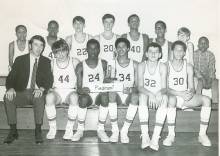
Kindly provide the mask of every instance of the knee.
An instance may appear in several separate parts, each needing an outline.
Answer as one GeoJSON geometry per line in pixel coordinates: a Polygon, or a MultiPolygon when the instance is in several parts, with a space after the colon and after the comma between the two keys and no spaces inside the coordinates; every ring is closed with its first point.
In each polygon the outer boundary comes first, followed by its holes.
{"type": "Polygon", "coordinates": [[[177,102],[177,98],[174,96],[169,96],[168,99],[168,107],[173,107],[171,108],[176,107],[177,102]]]}
{"type": "Polygon", "coordinates": [[[90,102],[90,98],[89,95],[81,95],[79,98],[79,107],[82,108],[86,108],[90,102]]]}
{"type": "Polygon", "coordinates": [[[54,93],[52,92],[51,92],[47,94],[46,97],[46,106],[55,105],[55,99],[56,97],[54,93]]]}
{"type": "Polygon", "coordinates": [[[108,96],[109,100],[109,102],[114,103],[112,102],[116,102],[116,100],[117,94],[113,92],[109,92],[108,96]]]}
{"type": "Polygon", "coordinates": [[[131,94],[131,103],[134,105],[138,105],[139,99],[139,95],[135,93],[131,94]]]}
{"type": "Polygon", "coordinates": [[[202,96],[202,106],[209,107],[211,107],[211,99],[210,98],[206,96],[202,96]]]}
{"type": "Polygon", "coordinates": [[[70,103],[70,105],[78,105],[78,95],[77,94],[73,92],[74,93],[71,93],[69,97],[70,103]]]}
{"type": "Polygon", "coordinates": [[[101,106],[106,107],[108,107],[109,101],[108,93],[103,93],[98,96],[100,96],[101,106]]]}
{"type": "Polygon", "coordinates": [[[168,96],[166,95],[162,95],[162,100],[161,107],[167,108],[168,106],[168,96]]]}

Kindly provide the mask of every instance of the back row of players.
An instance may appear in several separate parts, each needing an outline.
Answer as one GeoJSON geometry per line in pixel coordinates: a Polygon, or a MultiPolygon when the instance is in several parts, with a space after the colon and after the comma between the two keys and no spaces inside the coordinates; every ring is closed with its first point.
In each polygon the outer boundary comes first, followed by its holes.
{"type": "MultiPolygon", "coordinates": [[[[166,24],[161,21],[156,22],[155,27],[157,38],[151,41],[147,35],[138,32],[139,22],[139,17],[136,15],[131,15],[128,19],[130,32],[120,37],[112,32],[112,28],[114,24],[114,16],[107,14],[103,16],[104,32],[93,39],[91,36],[83,32],[85,21],[82,17],[78,16],[73,19],[73,26],[75,30],[75,34],[67,37],[66,41],[57,37],[58,29],[58,25],[55,21],[51,21],[48,25],[48,30],[49,34],[45,40],[52,46],[52,54],[50,49],[45,48],[43,55],[53,58],[51,62],[54,79],[53,87],[47,94],[45,108],[49,123],[50,128],[46,139],[55,139],[57,129],[56,122],[56,112],[55,105],[62,102],[69,103],[68,116],[65,133],[63,138],[78,141],[83,135],[85,124],[87,108],[94,103],[99,106],[99,120],[97,130],[98,137],[104,142],[118,142],[119,136],[122,143],[129,143],[128,130],[138,109],[141,128],[141,133],[142,141],[141,146],[144,150],[148,146],[154,150],[158,150],[159,146],[158,142],[164,121],[167,115],[168,127],[169,133],[163,144],[167,146],[171,146],[175,139],[175,125],[176,111],[177,103],[179,108],[201,106],[200,128],[198,140],[203,146],[211,146],[211,143],[206,133],[211,111],[211,102],[209,98],[195,93],[193,75],[193,63],[192,54],[193,47],[189,41],[190,32],[185,28],[179,29],[178,34],[180,40],[173,43],[169,42],[165,39],[166,28],[166,24]],[[90,87],[94,84],[114,82],[123,82],[124,88],[122,92],[93,93],[90,87]],[[117,120],[117,104],[122,103],[128,105],[126,116],[122,129],[119,131],[117,120]],[[156,121],[153,134],[150,140],[148,132],[148,108],[156,109],[156,121]],[[105,132],[104,125],[108,112],[110,117],[112,126],[112,134],[109,138],[105,132]],[[77,117],[78,123],[77,131],[73,135],[73,127],[77,117]]],[[[10,65],[13,64],[13,58],[16,54],[18,49],[14,42],[9,45],[11,50],[9,54],[10,65]]],[[[25,27],[19,26],[16,31],[19,37],[25,37],[21,30],[26,31],[25,27]]]]}

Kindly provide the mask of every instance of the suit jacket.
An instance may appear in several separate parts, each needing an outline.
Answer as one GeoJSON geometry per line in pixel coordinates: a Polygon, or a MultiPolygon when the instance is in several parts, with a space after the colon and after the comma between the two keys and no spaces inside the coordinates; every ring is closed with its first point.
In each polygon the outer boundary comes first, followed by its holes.
{"type": "MultiPolygon", "coordinates": [[[[27,88],[30,72],[30,54],[26,54],[16,58],[11,70],[6,79],[6,89],[14,88],[16,92],[17,91],[23,91],[27,88]]],[[[39,58],[38,66],[36,76],[36,83],[39,88],[42,87],[47,91],[48,89],[52,87],[53,81],[53,75],[51,71],[51,67],[50,60],[47,58],[41,55],[39,58]]]]}

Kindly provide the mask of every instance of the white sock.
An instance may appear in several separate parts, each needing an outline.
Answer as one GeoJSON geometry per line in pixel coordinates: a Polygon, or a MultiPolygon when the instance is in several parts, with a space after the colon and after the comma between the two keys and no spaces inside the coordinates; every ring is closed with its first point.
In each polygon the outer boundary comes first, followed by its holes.
{"type": "Polygon", "coordinates": [[[176,136],[175,135],[175,127],[176,113],[176,108],[169,107],[168,109],[167,107],[167,116],[168,130],[168,135],[176,136]]]}
{"type": "Polygon", "coordinates": [[[77,130],[79,130],[84,131],[85,127],[85,122],[87,110],[87,108],[80,108],[79,106],[78,110],[77,115],[78,113],[78,126],[77,130]]]}
{"type": "Polygon", "coordinates": [[[147,105],[143,104],[139,104],[138,109],[140,123],[141,127],[141,131],[142,135],[148,135],[148,122],[149,116],[148,109],[147,105]]]}
{"type": "Polygon", "coordinates": [[[49,124],[50,129],[52,126],[53,128],[56,127],[56,110],[55,105],[47,105],[46,104],[45,109],[47,116],[49,124]]]}
{"type": "Polygon", "coordinates": [[[122,131],[127,132],[128,132],[128,130],[134,118],[137,111],[138,106],[136,105],[129,104],[129,106],[127,110],[125,122],[124,120],[124,124],[122,128],[122,131]]]}
{"type": "Polygon", "coordinates": [[[99,108],[99,117],[98,121],[99,119],[98,126],[97,130],[104,130],[104,126],[108,113],[108,107],[104,107],[100,105],[99,108]]]}
{"type": "Polygon", "coordinates": [[[77,115],[78,106],[76,105],[69,105],[68,112],[68,120],[66,126],[66,130],[72,130],[76,119],[77,115]]]}
{"type": "Polygon", "coordinates": [[[201,120],[200,126],[200,130],[199,135],[205,135],[207,131],[209,120],[211,112],[211,107],[206,107],[202,106],[201,108],[200,119],[201,117],[200,121],[201,120]]]}
{"type": "Polygon", "coordinates": [[[117,119],[117,103],[109,103],[108,109],[109,111],[109,115],[111,120],[112,128],[112,132],[118,132],[119,131],[117,119]]]}

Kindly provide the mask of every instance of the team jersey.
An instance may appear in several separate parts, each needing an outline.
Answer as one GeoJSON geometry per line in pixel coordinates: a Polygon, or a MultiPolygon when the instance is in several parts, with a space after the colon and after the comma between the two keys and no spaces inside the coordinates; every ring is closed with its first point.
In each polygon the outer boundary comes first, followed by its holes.
{"type": "Polygon", "coordinates": [[[76,88],[76,82],[77,78],[76,80],[75,68],[73,64],[73,58],[69,58],[68,63],[68,65],[64,68],[60,68],[57,63],[56,59],[54,59],[51,61],[53,65],[52,64],[53,68],[53,73],[54,79],[53,88],[62,89],[69,89],[76,88]]]}
{"type": "Polygon", "coordinates": [[[15,59],[19,56],[29,53],[28,48],[28,41],[26,41],[25,45],[25,49],[22,51],[19,50],[17,43],[17,41],[14,41],[14,50],[13,63],[15,59]]]}
{"type": "Polygon", "coordinates": [[[134,66],[134,62],[131,58],[129,63],[126,67],[122,67],[118,62],[117,60],[116,63],[116,75],[117,81],[123,83],[124,87],[132,87],[134,86],[135,78],[134,66]]]}
{"type": "Polygon", "coordinates": [[[187,90],[188,86],[187,88],[187,62],[188,61],[184,60],[182,68],[180,71],[175,71],[175,70],[172,65],[170,61],[168,63],[169,69],[168,80],[168,84],[169,88],[173,89],[177,91],[183,91],[187,90]]]}
{"type": "MultiPolygon", "coordinates": [[[[43,52],[42,55],[50,59],[50,60],[54,59],[54,55],[53,55],[51,46],[49,45],[47,41],[47,37],[45,37],[45,41],[46,41],[45,47],[43,52]]],[[[58,36],[56,41],[60,40],[60,39],[58,36]]]]}
{"type": "Polygon", "coordinates": [[[136,41],[132,40],[129,33],[127,34],[127,38],[130,42],[130,50],[128,54],[129,58],[138,62],[142,62],[143,54],[144,54],[143,47],[144,47],[143,34],[140,34],[140,36],[138,40],[136,41]]]}
{"type": "Polygon", "coordinates": [[[89,36],[87,33],[84,41],[80,43],[77,41],[76,40],[73,34],[72,37],[72,42],[71,46],[70,55],[71,57],[76,58],[81,61],[83,61],[88,58],[87,49],[86,51],[86,46],[89,36]]]}
{"type": "MultiPolygon", "coordinates": [[[[160,62],[164,62],[163,63],[167,62],[169,58],[167,57],[169,57],[168,53],[169,53],[168,41],[166,39],[165,42],[163,45],[162,47],[161,45],[162,51],[162,59],[161,57],[160,62]]],[[[156,42],[156,39],[153,39],[153,42],[156,42]]]]}
{"type": "Polygon", "coordinates": [[[154,72],[155,73],[151,73],[150,74],[149,69],[147,62],[145,60],[145,65],[144,80],[144,88],[145,88],[150,91],[154,93],[155,95],[160,89],[161,91],[161,82],[160,67],[160,62],[158,62],[157,66],[154,72]]]}
{"type": "Polygon", "coordinates": [[[90,68],[87,64],[85,60],[82,62],[83,68],[83,82],[82,86],[85,87],[91,88],[90,87],[91,85],[98,84],[102,84],[104,79],[104,73],[101,59],[99,59],[98,62],[97,66],[94,68],[90,68]]]}

